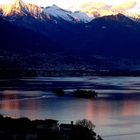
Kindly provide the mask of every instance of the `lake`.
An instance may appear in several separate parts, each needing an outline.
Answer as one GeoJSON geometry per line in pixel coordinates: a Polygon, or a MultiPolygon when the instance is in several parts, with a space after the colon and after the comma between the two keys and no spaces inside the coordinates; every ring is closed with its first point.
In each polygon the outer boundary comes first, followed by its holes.
{"type": "Polygon", "coordinates": [[[7,116],[14,117],[28,117],[31,119],[43,119],[47,118],[56,119],[60,122],[69,123],[73,120],[74,121],[85,118],[91,120],[96,126],[95,131],[101,135],[105,140],[133,140],[140,140],[140,77],[39,77],[37,78],[25,78],[17,80],[18,79],[0,79],[0,114],[7,116]],[[98,98],[92,99],[82,99],[71,96],[74,89],[95,89],[99,94],[98,98]],[[62,97],[57,96],[51,92],[53,88],[63,88],[65,91],[65,95],[62,97]]]}

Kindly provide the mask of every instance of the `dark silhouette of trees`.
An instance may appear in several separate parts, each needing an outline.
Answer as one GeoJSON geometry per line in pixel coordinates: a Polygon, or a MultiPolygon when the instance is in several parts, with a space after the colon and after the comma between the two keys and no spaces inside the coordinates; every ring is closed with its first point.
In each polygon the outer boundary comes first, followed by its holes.
{"type": "Polygon", "coordinates": [[[61,88],[56,88],[52,90],[52,92],[59,96],[63,96],[64,94],[64,90],[61,88]]]}
{"type": "Polygon", "coordinates": [[[98,93],[94,91],[96,90],[84,90],[78,89],[74,91],[73,94],[75,96],[81,98],[94,98],[98,96],[98,93]]]}
{"type": "Polygon", "coordinates": [[[4,117],[0,115],[0,140],[102,140],[102,138],[93,131],[95,130],[93,130],[95,126],[91,121],[85,119],[76,121],[76,124],[70,123],[72,124],[59,124],[57,120],[45,119],[47,120],[30,120],[27,118],[13,119],[9,117],[4,117]]]}
{"type": "Polygon", "coordinates": [[[76,121],[76,125],[79,125],[89,129],[90,130],[94,130],[95,126],[92,122],[92,121],[85,119],[81,119],[83,120],[78,120],[76,121]]]}

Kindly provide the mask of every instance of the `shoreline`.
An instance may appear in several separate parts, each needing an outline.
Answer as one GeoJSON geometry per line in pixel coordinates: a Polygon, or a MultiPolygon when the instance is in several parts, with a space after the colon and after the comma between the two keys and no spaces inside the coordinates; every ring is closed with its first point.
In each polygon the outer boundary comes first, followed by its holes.
{"type": "MultiPolygon", "coordinates": [[[[25,140],[43,140],[47,139],[54,140],[68,140],[83,139],[83,138],[87,140],[103,140],[101,137],[94,132],[94,129],[90,129],[89,125],[85,127],[84,125],[78,124],[74,124],[74,122],[72,120],[70,124],[63,123],[59,123],[59,122],[60,121],[51,119],[39,120],[31,120],[27,118],[17,118],[5,117],[2,115],[0,115],[0,136],[2,140],[25,140]]],[[[81,121],[86,120],[87,123],[91,122],[83,118],[83,120],[78,120],[81,121]]]]}

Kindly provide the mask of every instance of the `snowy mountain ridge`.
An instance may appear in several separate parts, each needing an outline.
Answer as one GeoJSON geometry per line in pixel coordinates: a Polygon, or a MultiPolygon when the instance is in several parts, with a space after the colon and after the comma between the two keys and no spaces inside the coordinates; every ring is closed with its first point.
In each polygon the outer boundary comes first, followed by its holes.
{"type": "Polygon", "coordinates": [[[78,12],[73,12],[65,10],[60,8],[55,5],[48,7],[45,8],[37,6],[37,5],[25,3],[21,0],[16,0],[14,3],[10,4],[4,4],[0,5],[0,15],[4,16],[33,16],[31,17],[43,20],[54,20],[59,19],[59,18],[69,22],[75,22],[89,22],[94,18],[89,17],[86,13],[78,12]]]}

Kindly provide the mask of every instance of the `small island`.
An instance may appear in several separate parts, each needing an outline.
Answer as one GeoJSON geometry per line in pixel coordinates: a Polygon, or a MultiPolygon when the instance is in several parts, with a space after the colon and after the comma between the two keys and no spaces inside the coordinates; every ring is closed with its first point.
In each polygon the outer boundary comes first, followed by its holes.
{"type": "MultiPolygon", "coordinates": [[[[94,98],[98,96],[98,93],[94,90],[90,90],[76,89],[78,90],[74,90],[72,93],[72,94],[74,97],[85,98],[90,99],[94,98]]],[[[56,88],[51,91],[56,94],[58,96],[64,96],[65,94],[64,90],[61,88],[56,88]]]]}
{"type": "Polygon", "coordinates": [[[98,96],[98,93],[94,91],[96,90],[82,90],[78,89],[74,91],[73,94],[75,97],[84,98],[94,98],[98,96]]]}
{"type": "Polygon", "coordinates": [[[52,90],[52,92],[59,96],[63,96],[64,94],[64,90],[61,88],[56,88],[52,90]]]}

